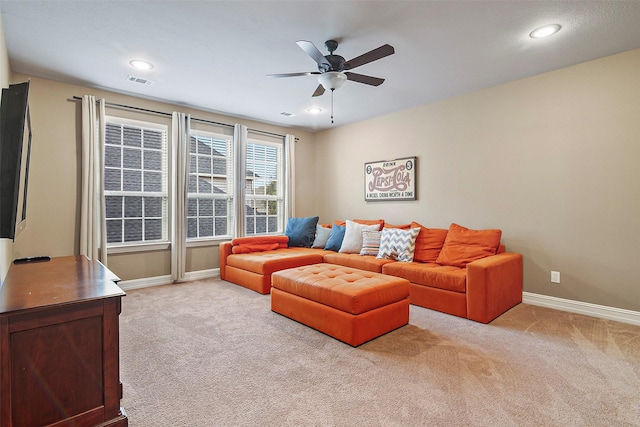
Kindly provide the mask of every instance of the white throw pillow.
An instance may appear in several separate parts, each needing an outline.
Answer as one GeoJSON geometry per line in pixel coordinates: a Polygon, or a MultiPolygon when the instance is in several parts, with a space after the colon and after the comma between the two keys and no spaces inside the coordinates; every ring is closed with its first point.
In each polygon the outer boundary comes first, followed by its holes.
{"type": "Polygon", "coordinates": [[[361,233],[366,230],[378,231],[380,226],[378,224],[370,225],[364,225],[350,220],[346,220],[346,226],[345,235],[339,251],[341,253],[351,253],[360,254],[362,247],[363,238],[361,233]]]}

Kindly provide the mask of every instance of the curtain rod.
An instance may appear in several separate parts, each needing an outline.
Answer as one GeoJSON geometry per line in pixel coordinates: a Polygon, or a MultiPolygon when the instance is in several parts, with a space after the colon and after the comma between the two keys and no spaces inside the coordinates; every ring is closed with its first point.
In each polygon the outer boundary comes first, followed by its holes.
{"type": "MultiPolygon", "coordinates": [[[[171,113],[164,112],[137,107],[120,104],[109,102],[105,102],[105,105],[109,107],[117,108],[153,114],[168,117],[172,117],[171,113]]],[[[191,120],[201,122],[229,127],[233,127],[233,125],[196,118],[191,118],[191,120]]],[[[73,99],[76,100],[81,101],[83,97],[73,96],[73,99]]]]}
{"type": "MultiPolygon", "coordinates": [[[[169,117],[173,114],[164,112],[136,107],[120,104],[109,102],[105,102],[105,105],[110,107],[147,113],[169,117]]],[[[234,128],[234,125],[202,119],[192,117],[191,120],[208,124],[211,124],[234,128]]],[[[284,138],[286,136],[279,134],[260,130],[252,129],[247,130],[256,133],[271,136],[284,138]]],[[[82,97],[77,96],[73,96],[73,101],[81,101],[82,97]]],[[[298,141],[297,136],[294,140],[298,141]]]]}

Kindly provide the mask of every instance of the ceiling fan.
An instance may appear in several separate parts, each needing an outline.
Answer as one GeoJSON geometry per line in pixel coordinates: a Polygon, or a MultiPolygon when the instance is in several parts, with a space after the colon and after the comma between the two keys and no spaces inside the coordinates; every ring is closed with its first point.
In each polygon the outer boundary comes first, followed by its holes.
{"type": "Polygon", "coordinates": [[[338,42],[334,40],[329,40],[325,42],[325,47],[329,51],[329,55],[323,55],[313,43],[309,41],[301,40],[296,42],[300,48],[308,54],[318,64],[318,71],[280,74],[269,74],[268,77],[288,77],[317,75],[319,84],[312,96],[315,97],[322,95],[327,89],[333,91],[338,88],[347,80],[369,85],[374,86],[378,86],[384,82],[384,79],[351,72],[347,71],[385,57],[395,53],[394,48],[388,44],[383,45],[359,56],[347,61],[340,55],[335,55],[334,52],[338,47],[338,42]]]}

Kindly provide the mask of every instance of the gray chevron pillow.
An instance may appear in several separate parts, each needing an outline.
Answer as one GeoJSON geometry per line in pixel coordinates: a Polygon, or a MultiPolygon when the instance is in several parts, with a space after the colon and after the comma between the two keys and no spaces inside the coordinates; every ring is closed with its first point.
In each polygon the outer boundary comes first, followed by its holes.
{"type": "Polygon", "coordinates": [[[383,228],[381,235],[380,249],[376,258],[383,258],[396,260],[402,262],[412,262],[413,260],[415,248],[415,242],[421,228],[399,229],[383,228]]]}

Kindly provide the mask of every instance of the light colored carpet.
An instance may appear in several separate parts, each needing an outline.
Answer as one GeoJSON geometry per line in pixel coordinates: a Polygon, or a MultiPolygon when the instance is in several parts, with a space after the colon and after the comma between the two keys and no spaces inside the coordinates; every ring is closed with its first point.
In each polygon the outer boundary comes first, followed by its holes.
{"type": "Polygon", "coordinates": [[[120,320],[121,338],[121,377],[124,387],[123,405],[129,417],[129,426],[554,426],[640,426],[640,327],[522,304],[486,325],[411,305],[410,324],[355,348],[270,311],[270,298],[218,279],[127,291],[120,320]]]}

